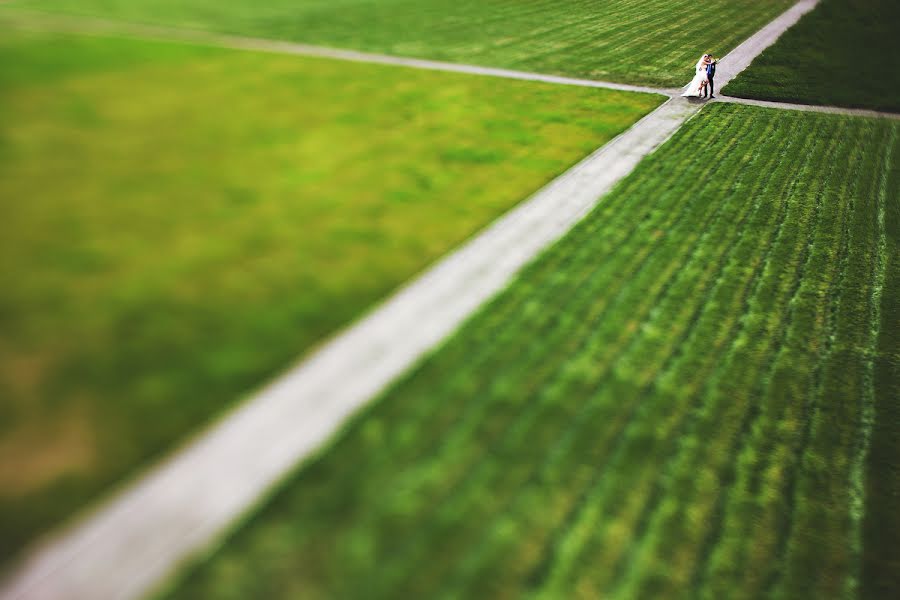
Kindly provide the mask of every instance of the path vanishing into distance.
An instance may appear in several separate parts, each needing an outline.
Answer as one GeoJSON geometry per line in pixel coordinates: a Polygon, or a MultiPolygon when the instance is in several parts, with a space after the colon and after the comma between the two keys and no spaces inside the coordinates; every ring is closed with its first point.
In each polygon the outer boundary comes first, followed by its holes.
{"type": "MultiPolygon", "coordinates": [[[[71,525],[45,540],[20,562],[0,588],[0,598],[28,600],[134,599],[143,597],[176,572],[185,561],[207,549],[262,500],[275,485],[332,437],[343,423],[460,326],[477,309],[507,286],[516,273],[593,209],[608,192],[705,105],[679,97],[680,90],[659,89],[381,55],[175,29],[111,23],[99,20],[41,16],[40,21],[22,20],[21,25],[83,32],[118,33],[248,49],[556,83],[663,94],[669,97],[664,104],[529,198],[331,339],[300,364],[231,411],[171,455],[123,487],[71,525]]],[[[716,84],[721,89],[803,15],[813,9],[819,0],[802,0],[722,58],[716,84]]],[[[724,98],[728,101],[778,108],[897,118],[894,114],[724,98]]]]}

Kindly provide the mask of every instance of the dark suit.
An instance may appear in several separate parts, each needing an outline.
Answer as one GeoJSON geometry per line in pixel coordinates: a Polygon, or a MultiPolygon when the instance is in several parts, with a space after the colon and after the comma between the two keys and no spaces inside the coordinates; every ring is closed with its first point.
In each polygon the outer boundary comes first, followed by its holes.
{"type": "Polygon", "coordinates": [[[708,82],[708,90],[710,96],[714,96],[714,79],[716,68],[717,60],[707,65],[706,70],[708,82]]]}

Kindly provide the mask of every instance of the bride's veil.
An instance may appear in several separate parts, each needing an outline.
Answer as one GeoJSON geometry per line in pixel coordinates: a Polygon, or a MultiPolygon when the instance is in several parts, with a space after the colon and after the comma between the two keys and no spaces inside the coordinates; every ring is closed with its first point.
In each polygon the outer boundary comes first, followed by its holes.
{"type": "Polygon", "coordinates": [[[699,71],[703,65],[706,54],[705,54],[703,55],[702,55],[695,67],[695,71],[699,71]]]}

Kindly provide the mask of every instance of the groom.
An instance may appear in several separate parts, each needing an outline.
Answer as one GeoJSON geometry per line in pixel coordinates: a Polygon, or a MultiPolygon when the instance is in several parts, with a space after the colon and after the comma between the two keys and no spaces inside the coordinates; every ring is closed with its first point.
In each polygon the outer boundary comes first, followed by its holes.
{"type": "Polygon", "coordinates": [[[706,67],[706,70],[708,85],[703,87],[703,98],[707,98],[707,89],[710,98],[715,98],[714,93],[714,78],[716,70],[716,66],[719,59],[714,58],[710,53],[709,56],[709,61],[706,67]]]}

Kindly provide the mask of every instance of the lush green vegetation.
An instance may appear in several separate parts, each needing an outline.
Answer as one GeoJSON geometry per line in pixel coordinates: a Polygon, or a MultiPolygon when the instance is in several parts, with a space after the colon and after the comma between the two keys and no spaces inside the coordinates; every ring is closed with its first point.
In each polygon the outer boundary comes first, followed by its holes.
{"type": "Polygon", "coordinates": [[[888,193],[883,215],[879,215],[885,231],[884,245],[878,249],[884,257],[886,277],[881,291],[881,321],[887,328],[879,338],[874,368],[874,385],[883,392],[877,396],[874,408],[874,420],[865,480],[865,502],[863,582],[864,597],[873,600],[900,596],[900,546],[896,542],[900,533],[900,512],[897,507],[900,493],[900,365],[900,263],[900,169],[895,155],[885,182],[888,193]]]}
{"type": "Polygon", "coordinates": [[[697,57],[706,50],[722,56],[791,5],[794,0],[708,0],[701,4],[688,0],[379,0],[269,0],[262,2],[247,0],[13,0],[12,6],[119,18],[135,21],[182,26],[413,56],[607,80],[674,86],[689,82],[697,57]]]}
{"type": "Polygon", "coordinates": [[[19,34],[4,30],[0,38],[0,296],[0,556],[8,556],[38,531],[62,518],[113,481],[294,360],[305,350],[657,105],[659,97],[160,43],[19,34]]]}
{"type": "MultiPolygon", "coordinates": [[[[257,515],[171,593],[178,598],[519,598],[837,598],[857,595],[860,569],[883,553],[896,558],[897,519],[890,495],[897,487],[898,258],[900,123],[718,104],[707,107],[610,194],[597,209],[432,356],[350,424],[332,446],[298,472],[257,515]],[[861,547],[864,477],[879,498],[864,497],[869,530],[861,547]],[[865,444],[871,444],[873,460],[864,465],[865,444]]],[[[883,598],[896,596],[897,585],[882,588],[883,598]]]]}
{"type": "Polygon", "coordinates": [[[753,64],[724,89],[724,93],[739,97],[900,111],[900,46],[897,42],[897,33],[900,29],[900,4],[895,0],[822,0],[821,4],[781,37],[776,44],[764,51],[753,64]]]}

